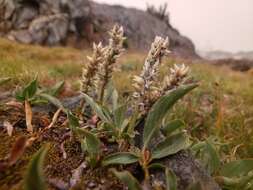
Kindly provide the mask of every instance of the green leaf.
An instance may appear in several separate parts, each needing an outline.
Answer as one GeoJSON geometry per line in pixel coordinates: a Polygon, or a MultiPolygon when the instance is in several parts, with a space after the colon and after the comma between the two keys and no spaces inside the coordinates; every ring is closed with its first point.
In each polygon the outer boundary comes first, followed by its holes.
{"type": "Polygon", "coordinates": [[[154,135],[159,128],[161,127],[162,121],[165,116],[170,108],[180,99],[185,95],[192,90],[198,86],[195,84],[189,84],[191,85],[187,85],[179,87],[168,94],[162,97],[154,104],[149,112],[145,123],[143,137],[143,141],[144,149],[146,148],[154,135]]]}
{"type": "Polygon", "coordinates": [[[100,119],[105,122],[108,122],[109,124],[110,120],[109,122],[110,118],[109,120],[104,113],[102,108],[90,97],[86,94],[82,93],[86,102],[88,103],[95,112],[100,119]]]}
{"type": "Polygon", "coordinates": [[[114,169],[111,170],[116,177],[126,185],[127,185],[128,189],[131,190],[142,190],[141,186],[137,180],[130,172],[126,171],[119,172],[114,169]]]}
{"type": "Polygon", "coordinates": [[[166,186],[167,188],[165,189],[170,190],[177,190],[177,178],[173,171],[168,168],[165,169],[166,182],[166,186]]]}
{"type": "Polygon", "coordinates": [[[24,89],[19,92],[17,92],[16,97],[17,100],[22,101],[27,100],[33,98],[33,97],[36,93],[38,88],[37,76],[33,81],[28,84],[24,89]]]}
{"type": "Polygon", "coordinates": [[[128,152],[119,152],[117,153],[111,154],[103,159],[102,164],[104,166],[115,164],[131,164],[137,162],[139,158],[136,154],[128,152]]]}
{"type": "Polygon", "coordinates": [[[164,170],[166,167],[166,166],[160,163],[150,163],[152,164],[148,165],[148,168],[151,169],[160,169],[164,170]]]}
{"type": "Polygon", "coordinates": [[[207,162],[207,169],[210,173],[211,174],[215,173],[219,168],[220,166],[220,159],[218,154],[215,148],[207,141],[205,148],[205,150],[203,151],[207,152],[208,155],[206,159],[208,159],[207,162]]]}
{"type": "Polygon", "coordinates": [[[64,86],[65,82],[66,81],[61,81],[56,84],[45,93],[52,95],[50,96],[58,96],[62,90],[64,86]]]}
{"type": "Polygon", "coordinates": [[[200,182],[197,182],[192,184],[186,189],[189,190],[205,190],[203,189],[202,188],[200,182]]]}
{"type": "Polygon", "coordinates": [[[125,105],[121,105],[123,106],[119,106],[114,112],[114,122],[116,126],[116,127],[121,128],[122,124],[123,123],[125,119],[125,115],[127,108],[127,106],[125,105]]]}
{"type": "Polygon", "coordinates": [[[93,155],[97,155],[100,154],[100,149],[101,143],[98,137],[94,134],[84,129],[78,128],[77,127],[77,131],[75,132],[79,133],[77,134],[85,137],[86,147],[88,153],[93,155]]]}
{"type": "Polygon", "coordinates": [[[156,146],[152,152],[152,159],[158,159],[163,158],[167,156],[172,155],[184,149],[188,148],[189,145],[187,136],[183,133],[179,133],[168,137],[163,141],[156,146]]]}
{"type": "Polygon", "coordinates": [[[60,100],[53,96],[48,94],[42,93],[38,95],[40,96],[40,97],[45,99],[51,103],[58,108],[61,108],[65,113],[67,112],[60,100]]]}
{"type": "Polygon", "coordinates": [[[112,97],[113,111],[114,109],[115,111],[118,106],[118,96],[119,98],[117,90],[115,88],[112,93],[112,97]]]}
{"type": "Polygon", "coordinates": [[[47,190],[45,180],[43,173],[43,164],[44,160],[49,148],[49,145],[45,145],[47,146],[42,147],[32,158],[28,166],[28,167],[24,181],[24,189],[27,190],[47,190]]]}
{"type": "Polygon", "coordinates": [[[253,171],[253,159],[246,159],[242,160],[238,160],[230,162],[224,165],[223,166],[221,169],[221,175],[227,177],[234,177],[239,176],[246,175],[251,171],[253,171]]]}
{"type": "Polygon", "coordinates": [[[74,115],[73,115],[71,111],[68,111],[67,114],[68,119],[69,127],[73,132],[75,132],[79,126],[79,122],[78,118],[74,115]]]}
{"type": "Polygon", "coordinates": [[[183,121],[179,120],[175,120],[168,122],[161,130],[164,135],[167,136],[171,135],[171,133],[179,129],[184,127],[185,125],[183,121]]]}
{"type": "Polygon", "coordinates": [[[11,80],[11,78],[0,78],[0,86],[5,84],[11,80]]]}

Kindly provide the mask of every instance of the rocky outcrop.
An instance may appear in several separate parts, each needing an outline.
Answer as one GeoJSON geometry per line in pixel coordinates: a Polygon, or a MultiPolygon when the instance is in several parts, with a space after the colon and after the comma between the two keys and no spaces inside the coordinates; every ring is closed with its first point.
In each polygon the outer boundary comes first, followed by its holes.
{"type": "Polygon", "coordinates": [[[28,43],[46,45],[56,45],[63,44],[66,40],[69,34],[72,33],[78,35],[78,32],[80,25],[77,20],[82,20],[90,18],[91,9],[88,0],[70,0],[72,1],[64,0],[0,0],[0,8],[1,12],[0,19],[0,33],[4,36],[12,40],[15,40],[24,43],[28,43]]]}
{"type": "Polygon", "coordinates": [[[175,51],[172,51],[177,55],[185,57],[196,57],[195,48],[192,42],[188,38],[183,36],[175,29],[167,24],[167,23],[160,20],[144,11],[133,8],[127,8],[120,6],[112,6],[104,4],[91,3],[92,10],[97,19],[97,23],[99,27],[106,30],[111,27],[114,23],[118,23],[124,26],[126,34],[128,38],[128,43],[130,47],[139,49],[144,50],[149,49],[150,44],[153,40],[156,35],[160,35],[164,37],[168,36],[170,40],[171,49],[175,51]]]}
{"type": "Polygon", "coordinates": [[[144,11],[136,9],[119,6],[113,6],[91,2],[87,0],[12,0],[0,0],[0,34],[5,37],[24,43],[47,45],[70,45],[78,47],[82,47],[94,41],[106,40],[107,31],[113,24],[117,23],[124,26],[128,40],[126,45],[132,48],[142,50],[148,49],[151,43],[156,35],[167,36],[170,38],[171,49],[173,50],[174,54],[183,57],[197,57],[193,43],[188,38],[183,36],[169,24],[144,11]]]}

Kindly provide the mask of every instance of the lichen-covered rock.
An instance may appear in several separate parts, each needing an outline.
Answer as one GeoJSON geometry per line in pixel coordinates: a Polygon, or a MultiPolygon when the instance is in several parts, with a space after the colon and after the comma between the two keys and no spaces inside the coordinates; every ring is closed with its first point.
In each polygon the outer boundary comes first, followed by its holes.
{"type": "Polygon", "coordinates": [[[40,17],[34,20],[33,21],[30,25],[28,31],[31,35],[33,40],[33,43],[40,44],[54,45],[58,44],[65,39],[67,35],[69,22],[68,20],[68,16],[65,14],[54,14],[56,15],[44,16],[40,17]]]}
{"type": "Polygon", "coordinates": [[[39,12],[39,10],[37,8],[30,5],[27,5],[22,7],[16,11],[16,18],[14,24],[14,28],[17,29],[24,29],[29,27],[30,22],[38,16],[39,12]]]}
{"type": "Polygon", "coordinates": [[[193,43],[187,38],[183,36],[175,29],[172,26],[165,22],[160,20],[144,11],[133,8],[127,8],[120,6],[112,6],[104,4],[92,3],[91,2],[93,13],[98,21],[100,27],[103,31],[107,31],[115,23],[122,25],[125,29],[125,34],[128,39],[128,45],[133,48],[138,49],[144,50],[149,48],[150,44],[154,39],[158,35],[164,37],[169,37],[172,50],[174,50],[174,53],[184,57],[197,57],[193,43]]]}
{"type": "Polygon", "coordinates": [[[106,40],[107,31],[116,23],[123,25],[125,29],[128,38],[127,45],[131,48],[141,50],[147,49],[156,35],[167,36],[170,38],[170,44],[174,54],[185,58],[189,58],[197,57],[193,43],[187,38],[183,36],[169,24],[144,11],[136,9],[119,6],[115,6],[100,4],[86,0],[38,0],[0,0],[0,35],[24,43],[47,45],[58,45],[62,42],[67,45],[78,47],[83,47],[94,41],[106,40]]]}
{"type": "Polygon", "coordinates": [[[11,31],[9,35],[8,34],[8,39],[13,41],[17,41],[22,43],[29,44],[33,42],[33,40],[31,34],[26,30],[18,30],[16,31],[11,31]]]}

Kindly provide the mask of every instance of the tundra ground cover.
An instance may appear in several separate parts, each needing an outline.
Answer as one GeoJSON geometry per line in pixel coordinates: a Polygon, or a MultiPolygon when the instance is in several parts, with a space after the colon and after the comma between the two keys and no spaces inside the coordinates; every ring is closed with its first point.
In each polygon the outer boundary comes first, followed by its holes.
{"type": "MultiPolygon", "coordinates": [[[[214,176],[219,173],[219,165],[228,162],[240,159],[251,158],[253,153],[252,150],[252,132],[253,94],[252,90],[253,82],[251,73],[240,73],[232,71],[225,67],[216,67],[205,64],[195,63],[189,63],[194,77],[200,82],[200,86],[182,101],[177,104],[167,119],[170,120],[179,119],[186,124],[186,129],[191,135],[191,141],[195,143],[193,150],[209,171],[214,176]]],[[[3,48],[1,52],[0,71],[2,77],[9,77],[12,79],[1,86],[1,92],[8,90],[15,90],[16,85],[23,86],[33,79],[36,74],[38,74],[39,84],[50,87],[57,81],[66,80],[65,94],[61,96],[67,96],[70,94],[74,94],[79,85],[78,81],[82,75],[81,70],[84,54],[90,54],[89,50],[85,53],[80,51],[66,48],[45,48],[20,45],[1,39],[3,48]]],[[[127,96],[133,92],[132,81],[131,76],[140,74],[145,57],[143,53],[133,52],[123,56],[114,73],[113,77],[116,88],[122,96],[127,96]]],[[[162,67],[166,68],[171,67],[177,61],[170,58],[164,60],[166,64],[162,67]]],[[[1,156],[5,155],[9,150],[3,150],[1,156]]],[[[71,142],[67,142],[67,147],[72,147],[71,142]]],[[[10,140],[0,145],[10,144],[10,140]]],[[[218,178],[222,182],[228,179],[218,178]]],[[[4,185],[4,178],[0,183],[4,185]]],[[[71,157],[67,160],[72,163],[71,157]]],[[[7,137],[2,134],[5,139],[7,137]]],[[[15,132],[20,134],[20,131],[15,132]]],[[[168,74],[164,72],[163,75],[168,74]]]]}

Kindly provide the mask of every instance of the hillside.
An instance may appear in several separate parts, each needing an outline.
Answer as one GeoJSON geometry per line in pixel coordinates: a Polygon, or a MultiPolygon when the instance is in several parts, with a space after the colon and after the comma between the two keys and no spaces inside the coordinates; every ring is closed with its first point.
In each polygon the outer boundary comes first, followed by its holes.
{"type": "Polygon", "coordinates": [[[43,1],[33,0],[23,0],[19,1],[13,0],[0,0],[0,35],[12,40],[28,44],[38,44],[51,46],[58,45],[69,45],[75,47],[86,47],[94,41],[100,41],[104,39],[104,32],[108,30],[115,23],[122,25],[126,30],[126,35],[128,39],[126,46],[133,49],[137,49],[141,51],[145,50],[153,40],[156,35],[167,36],[170,38],[170,46],[176,56],[180,56],[186,58],[197,58],[194,45],[188,38],[183,36],[168,23],[144,11],[118,6],[111,6],[83,0],[66,1],[60,0],[56,0],[52,1],[48,0],[43,1]]]}

